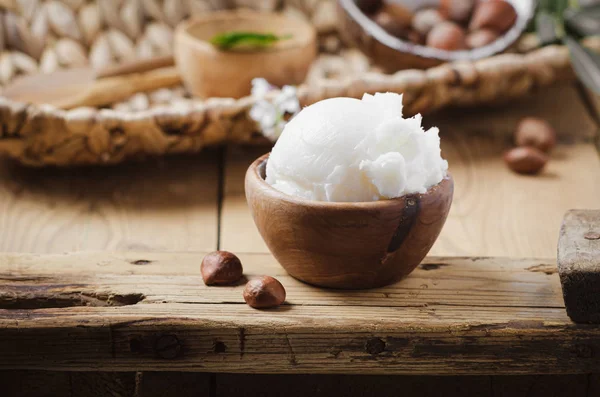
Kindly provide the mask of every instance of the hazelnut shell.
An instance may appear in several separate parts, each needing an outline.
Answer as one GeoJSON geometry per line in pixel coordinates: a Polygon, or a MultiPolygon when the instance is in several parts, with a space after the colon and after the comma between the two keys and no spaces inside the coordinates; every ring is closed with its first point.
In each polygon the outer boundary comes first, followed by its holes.
{"type": "Polygon", "coordinates": [[[236,283],[243,275],[243,268],[241,262],[237,256],[230,252],[226,251],[217,251],[207,254],[203,259],[201,265],[201,272],[205,285],[226,285],[236,283]]]}
{"type": "Polygon", "coordinates": [[[499,36],[495,31],[487,29],[482,29],[469,33],[466,38],[466,43],[469,48],[477,48],[482,47],[495,41],[499,36]]]}
{"type": "Polygon", "coordinates": [[[490,0],[488,1],[480,2],[476,5],[471,19],[469,25],[469,29],[472,31],[483,29],[490,29],[502,34],[509,29],[515,22],[517,18],[517,13],[511,4],[503,0],[490,0]]]}
{"type": "Polygon", "coordinates": [[[383,4],[383,0],[356,0],[356,4],[359,9],[364,13],[366,14],[370,14],[374,13],[379,9],[381,8],[383,4]]]}
{"type": "Polygon", "coordinates": [[[387,32],[392,35],[397,37],[402,38],[407,36],[408,32],[407,26],[406,26],[398,21],[389,13],[382,9],[373,15],[373,20],[387,32]]]}
{"type": "Polygon", "coordinates": [[[466,47],[465,40],[465,31],[459,26],[452,22],[447,21],[433,27],[434,28],[428,33],[426,44],[431,47],[451,51],[464,49],[466,47]]]}
{"type": "Polygon", "coordinates": [[[548,152],[556,145],[556,134],[554,128],[549,123],[544,120],[532,117],[528,117],[521,120],[518,125],[515,132],[515,144],[518,146],[529,146],[534,147],[544,152],[548,152]]]}
{"type": "Polygon", "coordinates": [[[415,31],[421,35],[425,36],[432,30],[434,26],[443,22],[446,20],[440,12],[436,9],[424,9],[416,12],[412,20],[412,27],[415,31]]]}
{"type": "Polygon", "coordinates": [[[395,21],[396,21],[400,24],[405,27],[409,27],[411,25],[414,14],[408,9],[402,5],[398,3],[392,2],[384,2],[384,6],[380,9],[391,15],[395,21]]]}
{"type": "Polygon", "coordinates": [[[441,0],[440,5],[440,11],[446,16],[450,19],[457,22],[463,22],[467,21],[473,10],[476,0],[441,0]]]}
{"type": "Polygon", "coordinates": [[[541,171],[549,160],[546,154],[538,149],[531,147],[518,147],[507,151],[504,155],[504,160],[507,165],[512,171],[522,174],[535,174],[541,171]]]}
{"type": "Polygon", "coordinates": [[[281,305],[286,300],[286,292],[282,284],[275,278],[268,276],[262,276],[248,281],[243,292],[243,296],[246,303],[253,308],[269,308],[281,305]]]}

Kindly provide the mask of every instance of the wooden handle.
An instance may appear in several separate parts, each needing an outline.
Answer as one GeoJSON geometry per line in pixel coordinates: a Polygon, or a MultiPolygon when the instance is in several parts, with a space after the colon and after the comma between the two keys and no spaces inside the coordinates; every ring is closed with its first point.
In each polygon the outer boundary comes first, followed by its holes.
{"type": "Polygon", "coordinates": [[[145,73],[103,78],[97,80],[83,93],[52,104],[63,109],[70,109],[82,106],[98,107],[112,104],[119,101],[124,100],[137,93],[150,91],[162,88],[175,86],[181,83],[181,79],[177,70],[174,66],[150,71],[145,73]]]}
{"type": "Polygon", "coordinates": [[[113,65],[102,68],[96,72],[96,79],[127,75],[127,74],[140,73],[175,65],[173,56],[162,56],[148,59],[145,59],[128,62],[117,65],[113,65]]]}

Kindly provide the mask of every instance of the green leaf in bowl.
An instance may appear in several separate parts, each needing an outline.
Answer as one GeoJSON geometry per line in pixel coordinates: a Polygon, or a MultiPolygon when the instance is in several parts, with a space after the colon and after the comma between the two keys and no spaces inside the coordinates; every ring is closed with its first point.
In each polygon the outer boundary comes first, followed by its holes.
{"type": "Polygon", "coordinates": [[[242,32],[244,31],[233,31],[231,32],[226,32],[218,34],[212,37],[210,41],[213,45],[221,49],[226,50],[237,48],[262,49],[268,47],[281,40],[287,39],[291,37],[291,35],[280,36],[270,33],[242,32]]]}

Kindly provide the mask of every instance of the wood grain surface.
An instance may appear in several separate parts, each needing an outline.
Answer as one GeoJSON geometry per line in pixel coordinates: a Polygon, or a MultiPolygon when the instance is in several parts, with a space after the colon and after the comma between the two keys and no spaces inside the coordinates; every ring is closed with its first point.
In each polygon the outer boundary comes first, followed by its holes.
{"type": "Polygon", "coordinates": [[[347,292],[311,287],[285,275],[269,254],[246,254],[241,257],[249,278],[262,274],[272,274],[281,280],[289,293],[286,304],[274,310],[258,311],[243,304],[242,285],[230,287],[204,287],[198,269],[203,253],[145,253],[87,253],[64,255],[2,255],[0,265],[4,286],[0,298],[0,369],[89,370],[133,371],[148,370],[263,373],[451,374],[490,374],[581,373],[600,371],[600,365],[593,352],[600,348],[600,334],[597,327],[573,324],[565,314],[556,267],[551,260],[484,258],[430,258],[403,282],[379,289],[347,292]]]}
{"type": "Polygon", "coordinates": [[[217,245],[218,171],[218,152],[206,151],[200,156],[187,156],[113,166],[70,169],[27,169],[6,161],[0,163],[0,250],[7,252],[53,253],[89,250],[146,251],[186,251],[214,249],[217,245]]]}
{"type": "Polygon", "coordinates": [[[69,396],[87,395],[92,388],[99,395],[132,396],[173,395],[244,396],[263,389],[263,395],[324,395],[347,384],[349,397],[375,393],[382,395],[433,396],[442,389],[447,396],[473,394],[484,396],[594,396],[600,393],[600,377],[589,372],[599,372],[600,335],[594,326],[572,324],[566,314],[554,258],[560,220],[568,208],[598,208],[599,162],[593,139],[598,135],[593,106],[582,101],[576,88],[562,86],[504,107],[440,113],[425,122],[441,126],[444,156],[449,159],[455,182],[455,201],[447,224],[431,253],[448,257],[431,257],[404,282],[377,290],[345,292],[316,289],[292,279],[270,256],[249,215],[242,183],[247,166],[268,148],[229,148],[223,159],[217,151],[203,151],[199,156],[152,160],[115,167],[36,170],[0,163],[0,250],[7,252],[46,253],[98,250],[105,252],[47,256],[1,254],[0,262],[0,376],[5,391],[20,391],[16,396],[42,396],[50,389],[69,396]],[[204,252],[215,249],[219,245],[240,254],[248,277],[269,273],[282,281],[288,292],[288,303],[274,311],[256,312],[242,303],[241,286],[209,289],[200,282],[199,265],[204,252]],[[561,141],[545,173],[536,178],[511,174],[501,162],[501,151],[510,145],[509,136],[520,117],[533,115],[548,119],[556,128],[561,141]],[[229,372],[387,374],[366,376],[276,377],[271,375],[183,374],[172,371],[229,372]],[[434,373],[447,375],[504,373],[514,376],[423,377],[434,373]],[[559,373],[563,376],[515,376],[514,374],[559,373]],[[72,373],[45,372],[50,369],[76,371],[72,373]],[[488,255],[514,258],[481,258],[488,255]],[[130,372],[145,370],[170,372],[130,372]]]}

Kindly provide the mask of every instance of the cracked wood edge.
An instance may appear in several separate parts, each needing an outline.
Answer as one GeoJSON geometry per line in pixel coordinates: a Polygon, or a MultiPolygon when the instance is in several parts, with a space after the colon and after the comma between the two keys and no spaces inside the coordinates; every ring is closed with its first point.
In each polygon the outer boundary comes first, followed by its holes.
{"type": "Polygon", "coordinates": [[[600,210],[571,210],[566,213],[560,230],[558,245],[558,266],[564,299],[568,315],[573,321],[585,323],[600,323],[600,210]]]}
{"type": "Polygon", "coordinates": [[[13,289],[12,301],[59,294],[63,291],[81,290],[106,296],[142,293],[145,297],[137,304],[114,306],[103,305],[32,309],[0,309],[0,369],[11,369],[144,371],[149,370],[252,373],[487,374],[581,373],[600,371],[600,363],[595,357],[600,350],[600,327],[572,324],[562,306],[558,276],[551,260],[492,258],[430,258],[405,281],[382,289],[346,292],[317,289],[286,277],[269,254],[241,254],[248,277],[265,273],[278,275],[288,290],[288,303],[274,310],[258,311],[243,304],[241,286],[208,288],[201,284],[198,267],[204,253],[82,253],[66,255],[1,255],[0,266],[3,282],[13,289]]]}

